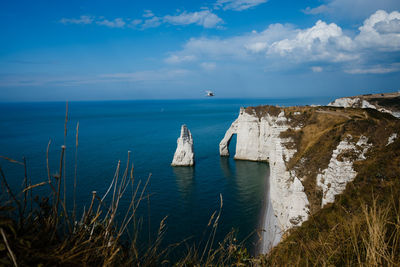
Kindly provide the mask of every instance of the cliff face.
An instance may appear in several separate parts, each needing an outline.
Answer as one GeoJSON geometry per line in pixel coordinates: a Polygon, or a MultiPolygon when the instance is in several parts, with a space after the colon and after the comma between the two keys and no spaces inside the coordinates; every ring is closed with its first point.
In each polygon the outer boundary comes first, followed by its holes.
{"type": "Polygon", "coordinates": [[[398,125],[397,120],[389,115],[382,115],[378,111],[354,109],[345,112],[342,108],[324,107],[302,107],[280,108],[269,106],[262,107],[241,109],[238,117],[229,128],[220,144],[220,156],[229,156],[228,146],[233,134],[237,135],[235,159],[269,162],[270,170],[269,191],[267,195],[270,206],[265,211],[262,253],[266,252],[278,243],[284,232],[296,226],[300,226],[309,216],[335,200],[335,196],[342,193],[345,189],[347,184],[355,179],[357,173],[353,168],[353,164],[366,160],[369,151],[375,146],[383,146],[397,138],[398,129],[391,126],[398,125]]]}
{"type": "Polygon", "coordinates": [[[294,173],[289,171],[286,165],[296,151],[295,149],[288,149],[285,145],[291,139],[280,137],[281,133],[286,131],[289,127],[283,110],[273,116],[266,112],[265,116],[259,117],[255,114],[247,113],[245,109],[241,109],[238,119],[233,122],[220,144],[220,156],[229,156],[228,146],[233,134],[237,134],[237,139],[235,159],[259,161],[268,161],[270,166],[269,195],[269,205],[265,220],[265,229],[264,240],[262,250],[264,252],[279,241],[283,231],[301,223],[308,218],[308,200],[301,182],[294,173]]]}
{"type": "Polygon", "coordinates": [[[395,117],[400,118],[400,93],[386,93],[384,94],[376,94],[362,95],[350,97],[339,98],[335,100],[328,104],[328,106],[342,107],[347,108],[370,108],[378,110],[381,112],[389,113],[395,117]]]}

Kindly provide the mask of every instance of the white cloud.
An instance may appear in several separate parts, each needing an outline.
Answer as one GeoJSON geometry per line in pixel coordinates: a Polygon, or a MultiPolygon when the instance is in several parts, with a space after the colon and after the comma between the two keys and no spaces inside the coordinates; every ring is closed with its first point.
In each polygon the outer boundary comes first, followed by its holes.
{"type": "Polygon", "coordinates": [[[315,66],[311,67],[311,70],[316,73],[322,72],[323,70],[323,68],[319,66],[315,66]]]}
{"type": "Polygon", "coordinates": [[[229,10],[240,11],[248,9],[267,2],[267,0],[218,0],[215,4],[215,8],[221,8],[224,10],[229,10]]]}
{"type": "Polygon", "coordinates": [[[360,68],[346,69],[345,72],[351,74],[383,74],[396,72],[400,71],[400,64],[398,63],[394,63],[396,64],[390,64],[386,66],[382,65],[377,65],[360,68]]]}
{"type": "Polygon", "coordinates": [[[174,64],[193,61],[197,58],[195,56],[191,55],[184,55],[180,56],[176,55],[172,55],[165,59],[165,60],[167,63],[174,64]]]}
{"type": "Polygon", "coordinates": [[[358,58],[352,51],[354,47],[353,41],[348,36],[344,35],[340,27],[333,23],[329,24],[329,25],[324,22],[319,20],[313,27],[303,30],[299,30],[296,36],[291,39],[286,39],[273,43],[270,47],[267,53],[269,55],[278,55],[282,57],[287,57],[291,59],[295,59],[301,61],[313,61],[322,60],[332,62],[346,61],[358,58]]]}
{"type": "Polygon", "coordinates": [[[300,29],[296,28],[292,25],[273,24],[261,32],[254,31],[241,35],[224,38],[192,38],[184,45],[182,50],[171,53],[166,60],[177,64],[186,62],[189,57],[191,61],[220,63],[226,65],[228,61],[232,64],[242,64],[246,62],[250,64],[263,64],[266,71],[301,67],[306,66],[314,72],[320,72],[324,70],[320,64],[330,69],[335,69],[354,74],[365,73],[373,74],[394,72],[399,71],[399,66],[393,65],[399,56],[400,48],[400,12],[393,12],[389,14],[383,11],[377,11],[369,17],[359,29],[359,33],[352,38],[344,32],[341,27],[334,23],[329,24],[320,20],[310,28],[300,29]]]}
{"type": "Polygon", "coordinates": [[[216,63],[214,62],[203,62],[199,65],[205,70],[210,71],[216,69],[216,63]]]}
{"type": "Polygon", "coordinates": [[[330,9],[325,5],[320,5],[320,6],[313,8],[307,7],[306,9],[302,10],[303,13],[311,15],[315,15],[327,12],[330,9]]]}
{"type": "Polygon", "coordinates": [[[368,48],[374,48],[378,50],[385,51],[400,51],[400,13],[396,11],[389,13],[382,10],[378,10],[372,15],[367,19],[365,20],[363,26],[359,27],[360,33],[355,39],[361,47],[368,48]]]}
{"type": "Polygon", "coordinates": [[[308,7],[302,12],[313,15],[320,14],[325,14],[337,19],[350,20],[358,21],[357,20],[363,19],[379,9],[382,9],[390,12],[399,9],[400,5],[398,0],[324,0],[325,3],[321,5],[314,8],[308,7]]]}
{"type": "Polygon", "coordinates": [[[99,76],[99,78],[109,81],[117,81],[115,80],[121,81],[144,82],[148,82],[163,81],[172,80],[177,78],[182,77],[190,73],[190,71],[183,69],[162,69],[158,70],[141,71],[128,73],[120,73],[104,74],[99,76]]]}
{"type": "Polygon", "coordinates": [[[181,25],[196,24],[204,27],[205,28],[214,28],[218,26],[223,23],[223,20],[213,13],[208,10],[201,10],[203,11],[195,12],[188,12],[184,11],[181,13],[177,15],[171,16],[173,15],[167,15],[163,18],[166,23],[169,23],[175,25],[181,25]]]}
{"type": "Polygon", "coordinates": [[[144,29],[150,28],[154,28],[160,26],[162,22],[160,18],[155,16],[149,19],[144,20],[143,24],[141,24],[141,27],[144,29]]]}
{"type": "Polygon", "coordinates": [[[144,14],[142,16],[146,18],[154,17],[155,16],[153,12],[150,10],[144,10],[144,14]]]}
{"type": "Polygon", "coordinates": [[[142,16],[144,19],[117,18],[110,20],[103,17],[85,16],[80,16],[80,18],[63,18],[58,22],[65,24],[90,24],[95,23],[98,25],[106,26],[112,28],[124,28],[124,27],[144,29],[157,27],[163,24],[182,25],[188,25],[192,24],[201,26],[205,28],[217,28],[222,29],[223,20],[208,9],[205,9],[197,12],[190,12],[182,11],[175,15],[157,16],[150,10],[145,10],[142,16]]]}
{"type": "Polygon", "coordinates": [[[139,19],[135,19],[131,21],[130,25],[131,27],[135,27],[143,22],[143,20],[139,19]]]}
{"type": "Polygon", "coordinates": [[[123,19],[119,18],[115,18],[117,19],[111,20],[112,21],[106,19],[98,21],[96,21],[96,24],[106,26],[112,28],[122,28],[124,27],[126,23],[123,19]]]}
{"type": "Polygon", "coordinates": [[[60,23],[67,24],[89,24],[93,23],[93,22],[95,18],[91,16],[83,15],[79,17],[81,18],[75,19],[77,18],[62,18],[60,21],[60,23]]]}
{"type": "Polygon", "coordinates": [[[262,52],[267,50],[268,46],[269,45],[265,42],[254,42],[256,43],[251,43],[247,45],[245,45],[246,49],[254,53],[257,53],[262,52]]]}
{"type": "Polygon", "coordinates": [[[220,60],[224,60],[228,58],[234,59],[247,60],[251,58],[258,57],[257,52],[261,52],[261,49],[266,48],[274,42],[278,40],[281,40],[285,37],[294,35],[294,28],[290,25],[272,24],[265,30],[261,32],[252,31],[251,33],[231,37],[223,39],[224,38],[207,38],[203,37],[199,38],[192,38],[184,45],[183,50],[171,54],[181,58],[188,55],[194,56],[198,59],[211,61],[220,60]]]}

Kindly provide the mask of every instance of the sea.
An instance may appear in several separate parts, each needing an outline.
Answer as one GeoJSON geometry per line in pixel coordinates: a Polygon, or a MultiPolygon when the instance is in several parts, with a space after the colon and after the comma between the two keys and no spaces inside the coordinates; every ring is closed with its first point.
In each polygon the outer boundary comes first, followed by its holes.
{"type": "MultiPolygon", "coordinates": [[[[119,160],[121,165],[120,178],[125,170],[129,151],[134,170],[135,187],[139,184],[140,191],[150,175],[149,182],[135,217],[135,223],[131,230],[137,232],[139,242],[146,244],[154,242],[161,220],[165,221],[165,233],[161,246],[181,243],[175,250],[184,250],[189,246],[202,247],[209,238],[213,225],[209,225],[210,219],[215,219],[220,211],[214,244],[222,242],[229,232],[234,231],[238,243],[244,244],[250,253],[256,253],[261,231],[261,219],[267,205],[265,197],[269,175],[268,163],[233,160],[236,140],[230,142],[231,157],[219,157],[219,143],[232,122],[237,118],[240,107],[263,105],[293,106],[297,105],[328,104],[333,98],[235,99],[221,99],[213,97],[193,100],[149,100],[68,102],[68,119],[65,124],[66,102],[0,103],[0,155],[21,162],[26,159],[28,176],[33,185],[47,180],[46,151],[49,144],[49,164],[51,175],[58,172],[62,145],[66,144],[65,169],[68,209],[72,209],[73,183],[76,168],[77,185],[75,198],[78,214],[88,209],[93,192],[102,197],[107,190],[114,176],[119,160]],[[182,124],[186,124],[194,139],[195,167],[170,167],[182,124]],[[78,145],[76,148],[77,126],[79,121],[78,145]]],[[[24,167],[0,157],[0,166],[12,189],[18,193],[23,187],[24,167]]],[[[120,201],[117,220],[121,221],[130,202],[128,196],[120,201]]],[[[50,194],[47,187],[42,186],[33,189],[33,195],[45,196],[50,194]]],[[[131,233],[125,238],[133,238],[131,233]]],[[[4,202],[4,187],[2,191],[4,202]]]]}

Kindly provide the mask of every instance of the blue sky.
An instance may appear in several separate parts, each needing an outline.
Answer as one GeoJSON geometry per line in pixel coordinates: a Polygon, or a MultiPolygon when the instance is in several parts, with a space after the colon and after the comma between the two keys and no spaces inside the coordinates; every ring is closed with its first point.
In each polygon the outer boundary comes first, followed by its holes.
{"type": "Polygon", "coordinates": [[[172,0],[168,1],[137,1],[133,0],[115,1],[31,1],[5,0],[0,2],[0,101],[44,101],[188,98],[202,98],[205,90],[212,89],[220,98],[324,96],[340,96],[400,90],[400,0],[231,0],[195,1],[172,0]]]}

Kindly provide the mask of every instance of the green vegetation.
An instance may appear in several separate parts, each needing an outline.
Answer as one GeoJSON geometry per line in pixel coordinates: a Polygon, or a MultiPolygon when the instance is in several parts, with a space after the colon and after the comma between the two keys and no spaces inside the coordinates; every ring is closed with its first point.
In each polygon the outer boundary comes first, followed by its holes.
{"type": "MultiPolygon", "coordinates": [[[[252,114],[257,114],[260,118],[268,113],[276,117],[283,109],[292,127],[301,126],[301,130],[289,130],[281,134],[285,138],[290,137],[295,141],[287,144],[298,151],[288,163],[288,168],[296,171],[297,175],[302,178],[310,202],[311,212],[309,220],[285,234],[283,240],[267,255],[251,257],[241,243],[235,239],[234,233],[229,233],[221,243],[214,240],[220,218],[223,200],[221,196],[221,208],[210,217],[208,235],[203,244],[193,244],[186,240],[166,247],[160,245],[166,230],[165,220],[161,221],[156,237],[151,244],[141,244],[138,240],[139,226],[129,233],[138,221],[137,208],[147,196],[146,190],[149,179],[143,184],[135,181],[129,155],[125,169],[119,163],[107,193],[102,197],[93,191],[89,208],[80,216],[76,215],[75,199],[65,199],[65,147],[61,147],[59,165],[56,175],[50,175],[49,166],[47,180],[35,185],[31,184],[26,171],[22,190],[18,195],[13,192],[7,182],[7,177],[0,165],[1,192],[0,205],[0,266],[193,266],[377,266],[398,266],[400,262],[400,137],[387,146],[388,137],[393,133],[400,133],[400,121],[389,115],[374,110],[348,109],[325,107],[293,107],[282,109],[277,107],[268,106],[245,109],[252,114]],[[373,145],[366,154],[367,160],[353,162],[357,175],[355,180],[348,184],[343,194],[336,197],[336,202],[321,209],[322,192],[316,185],[316,174],[328,166],[333,151],[343,137],[350,135],[355,141],[363,134],[373,145]],[[121,211],[120,200],[129,193],[131,201],[126,210],[121,211]],[[49,196],[35,196],[35,190],[45,186],[49,188],[49,196]],[[172,260],[171,255],[177,249],[181,257],[172,260]],[[123,242],[123,235],[130,235],[130,243],[123,242]],[[123,220],[117,221],[117,213],[124,213],[123,220]],[[67,209],[72,206],[73,211],[67,209]]],[[[2,157],[6,161],[19,165],[26,170],[26,161],[20,162],[2,157]]],[[[344,152],[340,159],[350,158],[355,156],[344,152]]],[[[78,148],[78,133],[75,147],[78,148]]]]}

